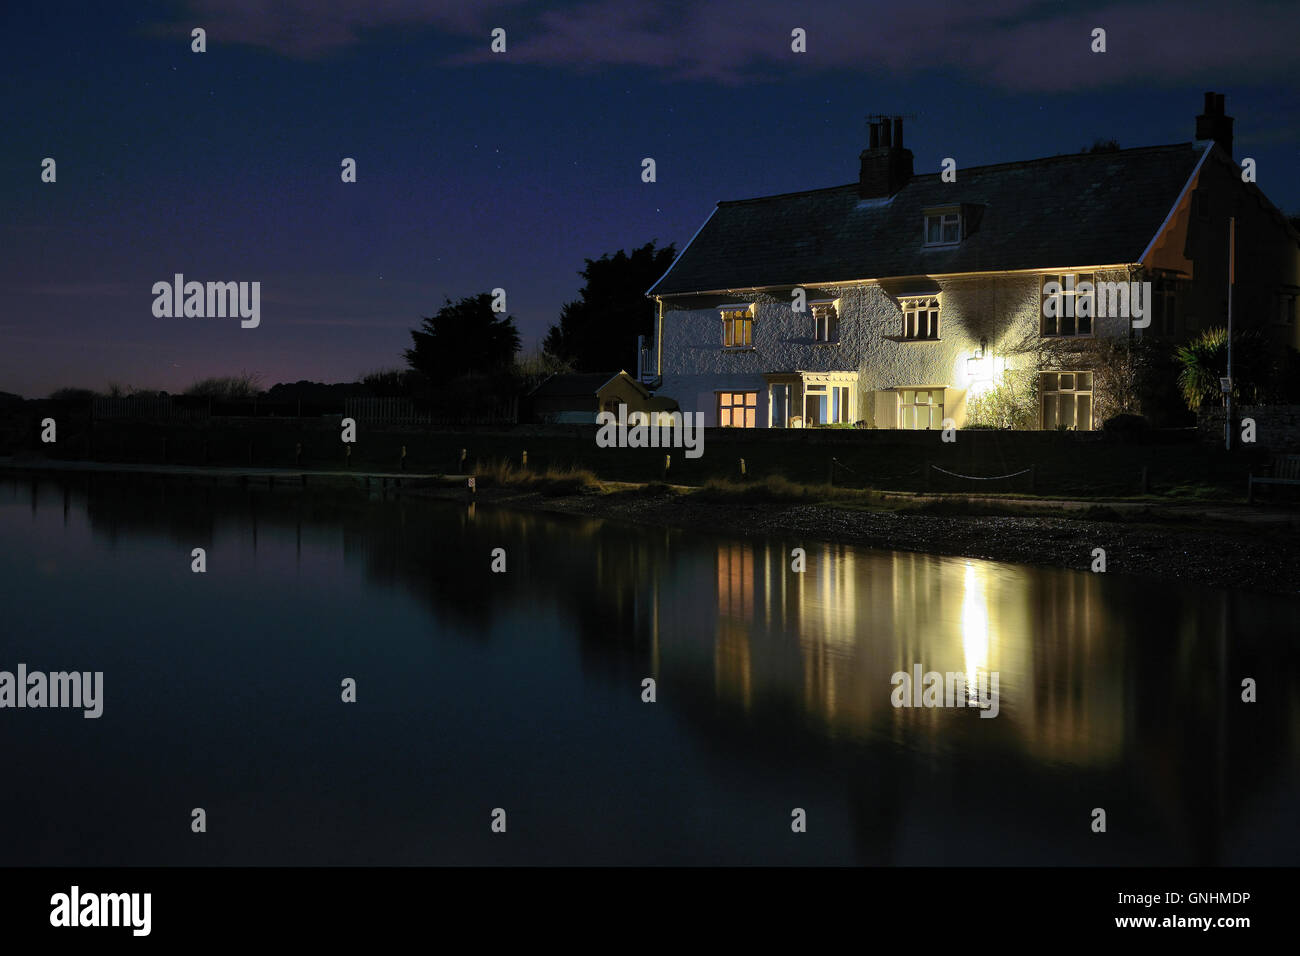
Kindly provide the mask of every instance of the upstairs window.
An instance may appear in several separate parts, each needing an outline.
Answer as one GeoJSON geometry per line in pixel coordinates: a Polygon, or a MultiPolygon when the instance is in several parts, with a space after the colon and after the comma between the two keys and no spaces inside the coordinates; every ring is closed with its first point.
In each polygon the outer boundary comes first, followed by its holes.
{"type": "Polygon", "coordinates": [[[1152,287],[1151,324],[1147,330],[1151,335],[1163,337],[1176,335],[1178,288],[1176,280],[1157,277],[1152,287]]]}
{"type": "Polygon", "coordinates": [[[930,246],[956,245],[961,239],[961,215],[959,210],[938,210],[926,213],[925,218],[925,245],[930,246]]]}
{"type": "Polygon", "coordinates": [[[1088,283],[1087,289],[1093,290],[1094,275],[1089,273],[1048,275],[1043,278],[1041,334],[1045,336],[1087,336],[1092,334],[1095,311],[1095,291],[1079,292],[1079,286],[1083,283],[1088,283]]]}
{"type": "Polygon", "coordinates": [[[938,297],[905,298],[901,303],[903,320],[901,336],[904,340],[913,340],[920,341],[939,339],[940,306],[938,297]]]}
{"type": "Polygon", "coordinates": [[[811,307],[814,329],[813,341],[824,343],[837,342],[839,338],[838,329],[838,317],[836,308],[834,303],[812,303],[811,307]]]}
{"type": "Polygon", "coordinates": [[[750,348],[753,344],[753,318],[752,307],[728,307],[721,310],[723,341],[723,348],[750,348]]]}

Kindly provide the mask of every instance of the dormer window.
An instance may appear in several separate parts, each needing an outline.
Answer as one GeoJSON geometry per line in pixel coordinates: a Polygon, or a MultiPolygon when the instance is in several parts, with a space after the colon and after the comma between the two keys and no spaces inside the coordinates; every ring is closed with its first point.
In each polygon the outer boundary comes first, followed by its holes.
{"type": "Polygon", "coordinates": [[[959,206],[925,209],[924,237],[926,246],[945,246],[958,244],[961,238],[962,226],[961,210],[959,206]]]}

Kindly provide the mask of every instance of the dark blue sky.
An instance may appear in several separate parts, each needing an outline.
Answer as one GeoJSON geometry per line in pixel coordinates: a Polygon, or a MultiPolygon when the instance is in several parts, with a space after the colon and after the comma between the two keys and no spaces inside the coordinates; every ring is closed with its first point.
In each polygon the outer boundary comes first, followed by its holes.
{"type": "Polygon", "coordinates": [[[1285,211],[1300,212],[1300,100],[1294,56],[1300,45],[1300,13],[1295,4],[1170,2],[1078,5],[1020,0],[918,2],[886,5],[722,0],[696,5],[612,0],[572,4],[301,0],[135,4],[131,13],[100,4],[6,6],[0,18],[4,56],[1,236],[0,389],[38,397],[63,384],[102,388],[108,381],[176,390],[203,376],[255,371],[265,384],[303,378],[334,381],[401,364],[409,329],[450,298],[503,286],[527,346],[534,345],[579,287],[583,259],[656,240],[685,245],[717,201],[852,182],[869,112],[915,112],[905,130],[918,172],[934,171],[946,155],[963,167],[1077,151],[1099,138],[1117,138],[1123,147],[1189,141],[1205,90],[1223,91],[1236,122],[1236,155],[1256,158],[1261,188],[1285,211]],[[261,326],[242,330],[237,319],[154,318],[150,286],[178,272],[191,279],[262,282],[261,326]],[[342,184],[339,163],[345,155],[358,160],[358,183],[342,184]],[[641,183],[640,162],[648,155],[657,161],[658,183],[641,183]],[[205,27],[209,52],[191,53],[189,32],[205,27]],[[791,53],[790,30],[807,29],[808,53],[791,53]],[[490,31],[507,30],[507,53],[489,53],[490,31]],[[1107,53],[1089,52],[1091,30],[1107,29],[1107,53]],[[58,183],[40,182],[40,162],[56,158],[58,183]]]}

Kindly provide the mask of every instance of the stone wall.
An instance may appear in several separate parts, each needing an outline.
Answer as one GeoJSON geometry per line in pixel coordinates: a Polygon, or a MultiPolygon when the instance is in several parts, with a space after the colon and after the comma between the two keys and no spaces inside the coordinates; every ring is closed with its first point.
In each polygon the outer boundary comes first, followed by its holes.
{"type": "MultiPolygon", "coordinates": [[[[1236,440],[1241,440],[1243,429],[1242,420],[1253,419],[1255,423],[1255,443],[1259,448],[1291,453],[1300,453],[1300,406],[1295,405],[1275,406],[1235,406],[1233,416],[1236,423],[1236,440]]],[[[1224,438],[1224,421],[1225,409],[1220,405],[1202,409],[1198,416],[1198,433],[1204,441],[1222,442],[1224,438]]]]}

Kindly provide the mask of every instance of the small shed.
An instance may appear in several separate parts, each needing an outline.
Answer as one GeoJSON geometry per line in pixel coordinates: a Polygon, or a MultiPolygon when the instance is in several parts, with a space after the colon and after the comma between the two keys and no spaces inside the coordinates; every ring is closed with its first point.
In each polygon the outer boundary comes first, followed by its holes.
{"type": "Polygon", "coordinates": [[[617,413],[619,404],[626,404],[629,416],[632,412],[671,411],[678,407],[672,399],[654,397],[625,370],[615,372],[555,374],[545,380],[527,396],[532,421],[546,423],[596,423],[596,416],[601,410],[617,413]]]}

